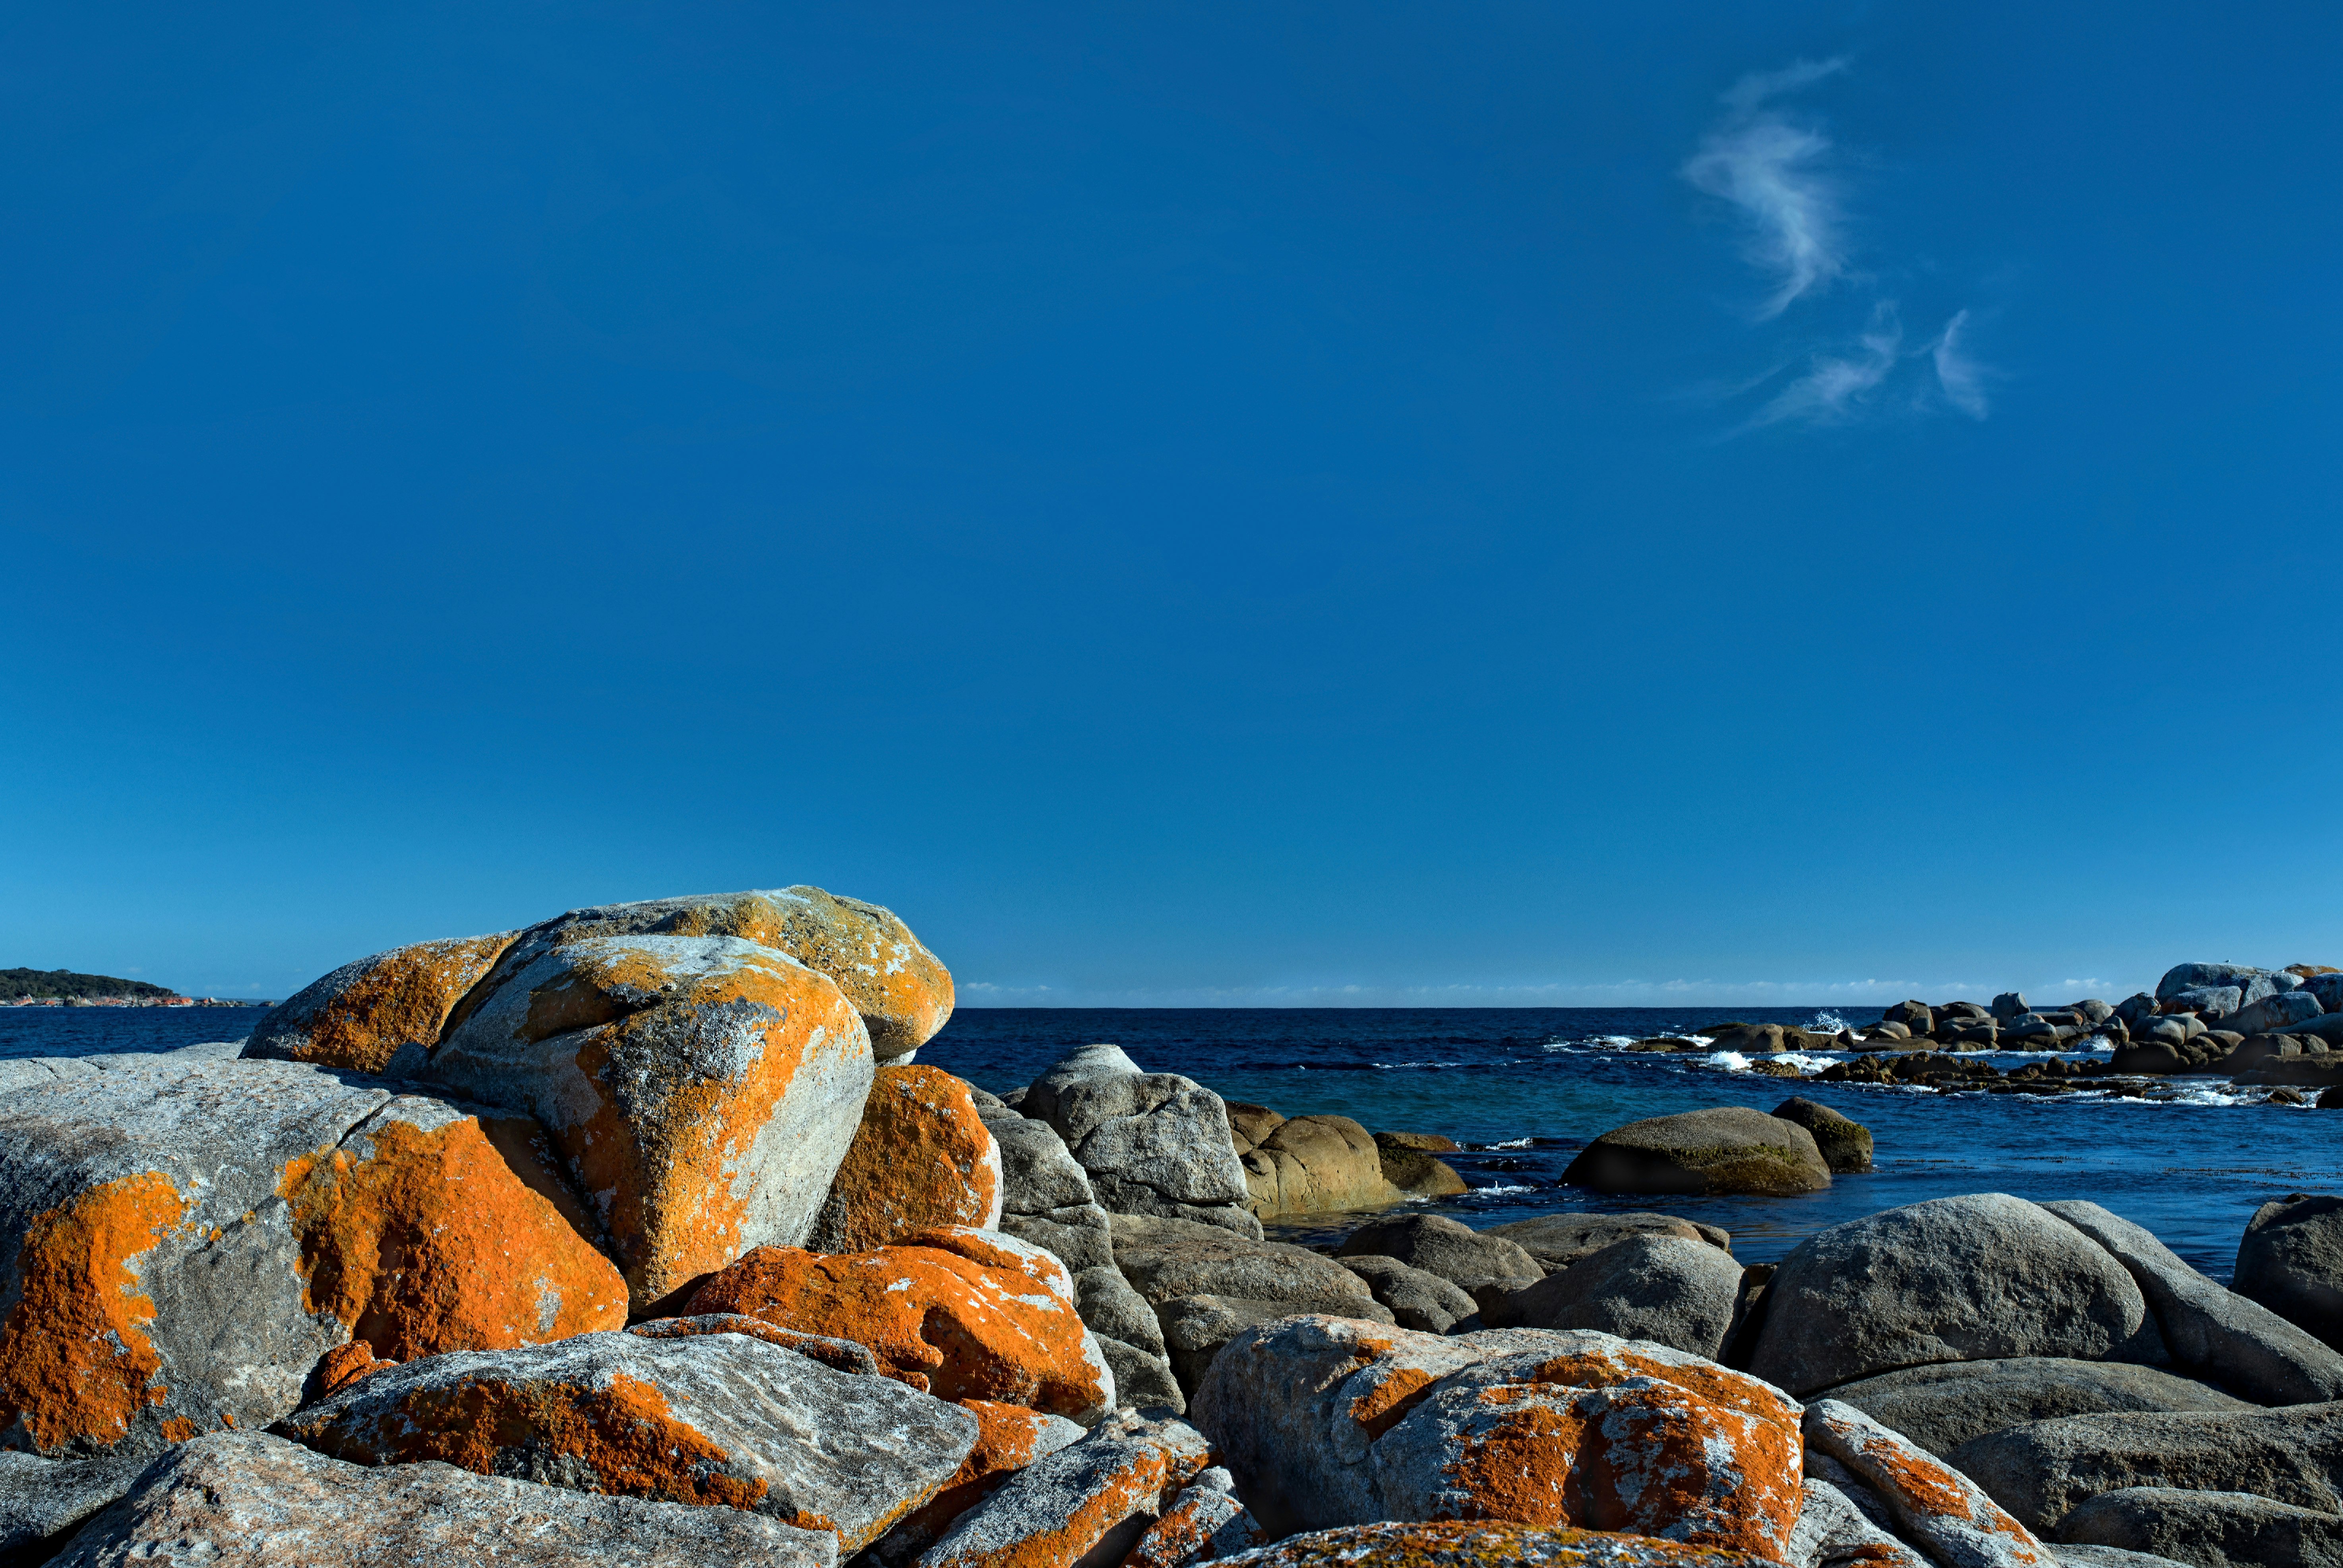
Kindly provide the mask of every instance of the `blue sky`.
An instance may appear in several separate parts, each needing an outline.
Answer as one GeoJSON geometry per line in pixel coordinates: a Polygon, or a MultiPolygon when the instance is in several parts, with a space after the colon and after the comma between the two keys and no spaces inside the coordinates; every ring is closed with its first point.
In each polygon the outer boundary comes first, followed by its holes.
{"type": "Polygon", "coordinates": [[[893,905],[955,970],[966,1003],[1852,1001],[2005,988],[2120,995],[2180,959],[2343,962],[2343,627],[2327,608],[2338,565],[2343,13],[2319,5],[1344,5],[19,7],[1,45],[0,312],[0,963],[138,973],[201,992],[280,995],[347,957],[411,940],[508,927],[584,902],[809,881],[893,905]]]}

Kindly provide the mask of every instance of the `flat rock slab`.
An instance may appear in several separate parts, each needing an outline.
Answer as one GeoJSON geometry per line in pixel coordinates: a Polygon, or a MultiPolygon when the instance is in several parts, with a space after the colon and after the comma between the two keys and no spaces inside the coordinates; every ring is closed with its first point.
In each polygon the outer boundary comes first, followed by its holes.
{"type": "Polygon", "coordinates": [[[1624,1192],[1790,1195],[1824,1190],[1831,1184],[1830,1170],[1812,1134],[1805,1128],[1747,1107],[1732,1106],[1674,1114],[1634,1122],[1602,1134],[1573,1161],[1563,1180],[1606,1191],[1624,1192]]]}
{"type": "Polygon", "coordinates": [[[1222,1560],[1230,1568],[1758,1568],[1770,1560],[1748,1553],[1691,1546],[1644,1537],[1586,1531],[1482,1523],[1381,1523],[1338,1528],[1300,1535],[1222,1560]]]}
{"type": "Polygon", "coordinates": [[[1974,1438],[2037,1421],[2111,1412],[2242,1411],[2256,1408],[2203,1382],[2147,1366],[2045,1357],[1940,1363],[1894,1372],[1834,1387],[1830,1394],[1911,1439],[1941,1460],[1974,1438]]]}
{"type": "Polygon", "coordinates": [[[1800,1395],[1903,1367],[1946,1362],[2043,1356],[2153,1362],[2164,1360],[2164,1349],[2138,1284],[2117,1260],[2046,1209],[2007,1195],[1988,1193],[1936,1200],[1893,1209],[1826,1229],[1797,1247],[1774,1274],[1750,1371],[1800,1395]]]}
{"type": "Polygon", "coordinates": [[[2246,1493],[2137,1488],[2108,1493],[2081,1504],[2061,1523],[2059,1550],[2070,1563],[2079,1562],[2067,1543],[2100,1545],[2207,1568],[2328,1568],[2343,1560],[2343,1516],[2303,1509],[2246,1493]]]}
{"type": "Polygon", "coordinates": [[[474,1568],[484,1563],[517,1568],[834,1568],[838,1541],[827,1532],[805,1532],[755,1514],[588,1493],[473,1473],[437,1462],[373,1469],[340,1462],[263,1433],[223,1432],[201,1437],[170,1451],[142,1475],[135,1491],[91,1521],[52,1568],[123,1568],[128,1564],[205,1568],[228,1562],[255,1568],[474,1568]]]}
{"type": "Polygon", "coordinates": [[[883,1378],[843,1373],[762,1339],[728,1333],[659,1338],[598,1332],[520,1351],[445,1355],[381,1371],[281,1423],[283,1433],[335,1458],[374,1466],[438,1461],[483,1474],[516,1475],[557,1487],[758,1513],[804,1529],[833,1532],[849,1553],[867,1543],[949,1482],[977,1442],[979,1423],[968,1412],[883,1378]]]}

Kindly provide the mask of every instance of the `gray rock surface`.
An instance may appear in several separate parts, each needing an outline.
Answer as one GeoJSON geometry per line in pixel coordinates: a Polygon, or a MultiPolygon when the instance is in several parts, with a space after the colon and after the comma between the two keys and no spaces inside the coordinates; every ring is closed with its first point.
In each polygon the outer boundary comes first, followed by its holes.
{"type": "Polygon", "coordinates": [[[488,1562],[504,1568],[575,1568],[588,1563],[628,1568],[835,1568],[837,1537],[734,1510],[596,1495],[428,1463],[368,1468],[335,1460],[258,1432],[215,1432],[178,1446],[154,1462],[131,1493],[90,1521],[52,1568],[193,1568],[231,1563],[249,1568],[472,1568],[488,1562]]]}
{"type": "Polygon", "coordinates": [[[1722,1356],[1740,1302],[1743,1270],[1729,1255],[1704,1242],[1666,1235],[1642,1235],[1624,1239],[1513,1295],[1502,1304],[1502,1313],[1483,1312],[1488,1326],[1593,1331],[1652,1342],[1714,1360],[1722,1356]]]}
{"type": "Polygon", "coordinates": [[[1792,1568],[1928,1568],[1928,1560],[1874,1522],[1839,1487],[1809,1474],[1804,1482],[1805,1500],[1785,1556],[1792,1568]]]}
{"type": "MultiPolygon", "coordinates": [[[[1092,1334],[1115,1380],[1118,1408],[1143,1410],[1166,1409],[1179,1415],[1186,1410],[1186,1395],[1177,1380],[1167,1353],[1154,1352],[1096,1332],[1092,1334]]],[[[1161,1341],[1160,1328],[1151,1337],[1161,1341]]]]}
{"type": "Polygon", "coordinates": [[[0,1449],[0,1563],[38,1561],[40,1543],[56,1541],[126,1492],[153,1458],[151,1453],[125,1449],[94,1459],[75,1461],[49,1460],[24,1452],[0,1449]]]}
{"type": "Polygon", "coordinates": [[[1342,1264],[1366,1282],[1375,1301],[1390,1311],[1398,1325],[1420,1332],[1443,1334],[1455,1323],[1474,1315],[1479,1310],[1474,1299],[1449,1280],[1379,1254],[1341,1258],[1342,1264]]]}
{"type": "Polygon", "coordinates": [[[2221,1020],[2223,1028],[2246,1034],[2279,1031],[2311,1021],[2327,1010],[2314,994],[2301,990],[2286,990],[2248,1000],[2221,1020]]]}
{"type": "Polygon", "coordinates": [[[1151,1305],[1135,1291],[1118,1269],[1111,1265],[1084,1270],[1073,1276],[1078,1306],[1083,1323],[1096,1332],[1161,1355],[1164,1347],[1151,1305]]]}
{"type": "Polygon", "coordinates": [[[1443,1278],[1469,1292],[1485,1283],[1501,1281],[1509,1291],[1543,1278],[1544,1270],[1516,1241],[1493,1233],[1478,1231],[1447,1216],[1409,1213],[1382,1217],[1359,1227],[1346,1238],[1339,1252],[1340,1257],[1384,1256],[1443,1278]]]}
{"type": "Polygon", "coordinates": [[[1252,1196],[1235,1149],[1224,1104],[1219,1096],[1179,1074],[1144,1074],[1117,1046],[1094,1044],[1067,1055],[1033,1081],[1020,1108],[1028,1115],[1050,1123],[1087,1173],[1098,1202],[1111,1212],[1148,1215],[1213,1224],[1252,1239],[1261,1236],[1259,1221],[1246,1209],[1252,1196]]]}
{"type": "Polygon", "coordinates": [[[1073,1273],[1113,1264],[1110,1220],[1104,1210],[1094,1206],[1064,1208],[1047,1214],[1003,1214],[998,1228],[1002,1232],[1054,1254],[1073,1273]]]}
{"type": "Polygon", "coordinates": [[[2343,1349],[2343,1197],[2297,1194],[2263,1205],[2248,1221],[2237,1256],[2233,1290],[2281,1316],[2333,1348],[2343,1349]]]}
{"type": "Polygon", "coordinates": [[[1935,1362],[2040,1356],[2156,1362],[2164,1353],[2141,1290],[2120,1264],[2064,1221],[2034,1204],[2003,1194],[1974,1194],[1903,1206],[1826,1229],[1795,1248],[1774,1277],[1749,1366],[1752,1372],[1800,1395],[1896,1369],[1935,1362]]]}
{"type": "Polygon", "coordinates": [[[1664,1214],[1644,1211],[1611,1214],[1578,1212],[1555,1213],[1488,1227],[1481,1234],[1515,1242],[1530,1254],[1546,1273],[1555,1272],[1626,1237],[1637,1234],[1664,1234],[1702,1241],[1730,1252],[1731,1235],[1720,1228],[1664,1214]]]}
{"type": "Polygon", "coordinates": [[[1990,1012],[1995,1019],[2004,1020],[2013,1020],[2032,1010],[2022,992],[2008,992],[1996,995],[1990,1005],[1990,1012]]]}
{"type": "Polygon", "coordinates": [[[2204,1568],[2333,1568],[2343,1563],[2343,1515],[2298,1508],[2246,1493],[2132,1487],[2103,1494],[2079,1504],[2059,1526],[2060,1554],[2066,1563],[2084,1563],[2066,1543],[2098,1544],[2204,1568]]]}
{"type": "Polygon", "coordinates": [[[2343,1406],[2328,1404],[2264,1411],[2096,1414],[2035,1422],[1972,1440],[1956,1450],[1951,1461],[2017,1517],[2037,1529],[2051,1529],[2087,1499],[2128,1487],[2163,1487],[2202,1492],[2243,1492],[2319,1512],[2343,1512],[2343,1406]]]}
{"type": "Polygon", "coordinates": [[[2174,1361],[2181,1366],[2259,1404],[2286,1405],[2343,1399],[2343,1355],[2260,1304],[2205,1279],[2144,1230],[2096,1204],[2079,1201],[2058,1201],[2043,1206],[2103,1247],[2132,1274],[2147,1295],[2174,1361]]]}
{"type": "Polygon", "coordinates": [[[834,1529],[847,1552],[869,1543],[950,1479],[978,1440],[977,1419],[957,1406],[885,1378],[844,1374],[778,1345],[735,1333],[655,1339],[623,1333],[593,1333],[522,1350],[440,1355],[386,1369],[286,1420],[278,1431],[328,1456],[373,1466],[461,1458],[468,1467],[580,1490],[728,1503],[789,1523],[834,1529]],[[628,1442],[610,1442],[596,1433],[615,1424],[641,1433],[628,1442]]]}
{"type": "Polygon", "coordinates": [[[1835,1173],[1860,1172],[1871,1170],[1875,1144],[1869,1130],[1833,1109],[1804,1097],[1792,1097],[1770,1114],[1803,1127],[1812,1135],[1829,1169],[1835,1173]]]}
{"type": "MultiPolygon", "coordinates": [[[[1192,1401],[1221,1351],[1246,1330],[1307,1312],[1329,1310],[1285,1301],[1193,1293],[1167,1300],[1157,1308],[1172,1368],[1192,1401]]],[[[1342,1317],[1372,1322],[1395,1322],[1394,1313],[1371,1300],[1338,1308],[1342,1317]]]]}
{"type": "Polygon", "coordinates": [[[1105,1421],[1082,1440],[1033,1462],[960,1518],[918,1561],[921,1568],[1000,1568],[1011,1563],[1119,1564],[1169,1503],[1207,1465],[1210,1445],[1193,1428],[1177,1420],[1151,1421],[1129,1412],[1105,1421]]]}
{"type": "Polygon", "coordinates": [[[2182,990],[2168,1000],[2172,1005],[2191,1009],[2201,1018],[2225,1018],[2239,1010],[2243,1001],[2242,989],[2233,986],[2202,986],[2182,990]]]}
{"type": "Polygon", "coordinates": [[[2105,1545],[2081,1543],[2058,1543],[2053,1550],[2056,1562],[2063,1568],[2188,1568],[2192,1566],[2164,1556],[2105,1545]]]}
{"type": "Polygon", "coordinates": [[[1158,1304],[1182,1295],[1209,1294],[1296,1302],[1292,1311],[1344,1312],[1374,1305],[1368,1284],[1334,1260],[1300,1246],[1241,1238],[1214,1227],[1172,1220],[1116,1214],[1113,1228],[1116,1261],[1126,1279],[1149,1302],[1158,1304]]]}
{"type": "Polygon", "coordinates": [[[2166,972],[2156,988],[2156,997],[2159,1001],[2167,1000],[2188,990],[2208,986],[2237,987],[2241,990],[2246,983],[2269,971],[2251,966],[2225,963],[2188,962],[2177,965],[2166,972]]]}
{"type": "Polygon", "coordinates": [[[1829,1392],[1944,1459],[1971,1439],[2036,1421],[2108,1412],[2188,1412],[2257,1408],[2202,1382],[2144,1365],[2056,1358],[2015,1358],[1916,1366],[1836,1386],[1829,1392]]]}
{"type": "Polygon", "coordinates": [[[1902,1539],[1914,1543],[1937,1562],[1958,1568],[2040,1568],[2047,1554],[2027,1527],[1967,1476],[1936,1461],[1905,1439],[1844,1402],[1825,1399],[1806,1407],[1802,1424],[1808,1448],[1827,1454],[1869,1488],[1885,1506],[1902,1539]]]}
{"type": "Polygon", "coordinates": [[[1125,1563],[1126,1568],[1182,1568],[1232,1556],[1262,1543],[1267,1533],[1234,1493],[1232,1475],[1225,1469],[1215,1465],[1199,1473],[1145,1532],[1125,1563]]]}
{"type": "Polygon", "coordinates": [[[1564,1173],[1564,1181],[1606,1191],[1786,1195],[1823,1190],[1830,1183],[1830,1172],[1811,1132],[1749,1107],[1729,1106],[1647,1119],[1604,1132],[1577,1155],[1564,1173]]]}

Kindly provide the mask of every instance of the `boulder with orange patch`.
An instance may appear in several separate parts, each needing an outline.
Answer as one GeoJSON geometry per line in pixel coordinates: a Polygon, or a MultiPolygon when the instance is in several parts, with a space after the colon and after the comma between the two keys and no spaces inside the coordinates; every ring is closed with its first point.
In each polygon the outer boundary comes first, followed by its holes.
{"type": "Polygon", "coordinates": [[[897,1523],[870,1549],[872,1556],[886,1568],[896,1568],[919,1557],[960,1518],[1029,1465],[1084,1438],[1083,1429],[1067,1420],[1021,1407],[986,1401],[960,1401],[959,1405],[978,1419],[980,1432],[976,1444],[950,1480],[925,1503],[897,1523]]]}
{"type": "Polygon", "coordinates": [[[115,1057],[75,1073],[12,1088],[0,1109],[0,1446],[61,1457],[150,1450],[217,1428],[262,1426],[295,1407],[321,1356],[357,1336],[394,1360],[458,1347],[510,1345],[623,1322],[624,1292],[614,1268],[570,1228],[517,1139],[518,1170],[479,1116],[377,1082],[294,1062],[193,1059],[115,1057]]]}
{"type": "Polygon", "coordinates": [[[761,1244],[794,1245],[805,1240],[856,1130],[872,1076],[871,1049],[860,1017],[830,979],[774,949],[723,936],[603,935],[579,930],[523,935],[457,1013],[421,1076],[471,1099],[528,1113],[542,1123],[610,1241],[639,1314],[761,1244]]]}
{"type": "Polygon", "coordinates": [[[1182,1488],[1204,1467],[1210,1455],[1206,1442],[1193,1429],[1178,1421],[1151,1421],[1133,1412],[1119,1412],[1080,1441],[1031,1463],[960,1519],[918,1560],[921,1568],[1065,1568],[1073,1563],[1121,1563],[1182,1488]]]}
{"type": "Polygon", "coordinates": [[[261,1015],[244,1050],[248,1058],[287,1060],[380,1074],[398,1057],[403,1072],[418,1068],[435,1046],[448,1014],[515,940],[510,931],[486,936],[427,941],[379,953],[341,966],[261,1015]]]}
{"type": "Polygon", "coordinates": [[[952,1478],[977,1441],[980,1422],[967,1412],[886,1379],[840,1372],[786,1348],[739,1333],[656,1337],[596,1332],[524,1350],[443,1355],[386,1370],[283,1421],[276,1430],[326,1455],[372,1466],[437,1461],[475,1472],[597,1493],[754,1512],[800,1528],[835,1532],[843,1554],[863,1547],[952,1478]]]}
{"type": "Polygon", "coordinates": [[[793,1248],[760,1247],[701,1285],[686,1309],[692,1313],[739,1312],[796,1331],[851,1340],[870,1347],[885,1375],[949,1400],[983,1400],[1021,1405],[1090,1424],[1115,1405],[1114,1378],[1078,1312],[1073,1284],[1061,1261],[1040,1248],[995,1232],[960,1228],[917,1232],[900,1245],[859,1253],[826,1256],[793,1248]]]}
{"type": "Polygon", "coordinates": [[[1226,1469],[1216,1466],[1202,1472],[1145,1531],[1124,1563],[1124,1568],[1183,1568],[1228,1557],[1262,1543],[1266,1533],[1233,1493],[1233,1479],[1226,1469]]]}
{"type": "Polygon", "coordinates": [[[1967,1568],[2058,1568],[2056,1555],[1972,1480],[1845,1402],[1824,1398],[1805,1410],[1803,1423],[1805,1442],[1842,1465],[1878,1497],[1900,1533],[1937,1561],[1967,1568]]]}
{"type": "Polygon", "coordinates": [[[980,1115],[970,1085],[937,1068],[917,1065],[880,1065],[863,1109],[861,1120],[809,1241],[813,1250],[832,1253],[867,1251],[894,1243],[912,1232],[941,1225],[997,1229],[1002,1215],[1004,1187],[1001,1151],[980,1115]]]}

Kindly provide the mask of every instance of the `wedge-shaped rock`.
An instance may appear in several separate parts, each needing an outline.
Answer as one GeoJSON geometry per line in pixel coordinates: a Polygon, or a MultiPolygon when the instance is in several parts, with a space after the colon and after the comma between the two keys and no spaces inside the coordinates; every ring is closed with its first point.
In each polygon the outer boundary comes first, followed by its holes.
{"type": "Polygon", "coordinates": [[[1088,1562],[1119,1564],[1184,1483],[1204,1467],[1209,1454],[1205,1441],[1194,1430],[1177,1421],[1153,1422],[1125,1412],[1104,1422],[1082,1440],[1029,1464],[961,1519],[918,1561],[923,1568],[1027,1568],[1088,1562]]]}
{"type": "Polygon", "coordinates": [[[1084,1430],[1069,1421],[1018,1406],[981,1401],[961,1401],[959,1405],[979,1420],[979,1439],[954,1475],[929,1501],[900,1521],[870,1549],[874,1558],[890,1568],[916,1559],[963,1515],[1027,1466],[1083,1438],[1084,1430]]]}
{"type": "Polygon", "coordinates": [[[1381,1523],[1332,1529],[1295,1536],[1222,1560],[1232,1568],[1757,1568],[1768,1561],[1741,1553],[1688,1546],[1637,1536],[1503,1523],[1381,1523]]]}
{"type": "Polygon", "coordinates": [[[525,1350],[438,1356],[383,1372],[282,1422],[278,1431],[325,1454],[371,1466],[439,1461],[466,1470],[605,1493],[755,1512],[803,1529],[834,1531],[844,1551],[859,1550],[950,1481],[978,1440],[978,1421],[967,1412],[882,1378],[841,1373],[787,1349],[736,1333],[658,1338],[598,1332],[525,1350]]]}
{"type": "Polygon", "coordinates": [[[113,1568],[130,1563],[186,1568],[233,1562],[243,1568],[561,1568],[598,1563],[635,1568],[835,1568],[837,1538],[727,1509],[698,1509],[623,1496],[600,1496],[429,1463],[374,1468],[344,1462],[263,1433],[220,1432],[195,1439],[157,1460],[141,1477],[136,1491],[89,1523],[51,1568],[113,1568]]]}
{"type": "Polygon", "coordinates": [[[206,1060],[177,1053],[19,1085],[0,1102],[0,1424],[11,1444],[50,1455],[93,1455],[128,1442],[136,1452],[227,1425],[259,1428],[292,1409],[322,1355],[358,1335],[396,1359],[453,1349],[511,1346],[623,1323],[626,1304],[616,1271],[561,1217],[558,1182],[534,1163],[524,1130],[367,1080],[292,1062],[206,1060]]]}
{"type": "Polygon", "coordinates": [[[2029,1530],[1967,1477],[1845,1403],[1825,1399],[1808,1407],[1803,1422],[1806,1442],[1845,1466],[1885,1503],[1901,1533],[1948,1568],[2059,1568],[2055,1557],[2029,1530]]]}
{"type": "Polygon", "coordinates": [[[861,1251],[890,1244],[913,1232],[942,1225],[995,1229],[1001,1219],[1004,1185],[1001,1150],[979,1113],[970,1085],[938,1068],[918,1065],[880,1066],[857,1131],[840,1167],[810,1240],[813,1249],[827,1252],[861,1251]]]}
{"type": "Polygon", "coordinates": [[[2065,1222],[2039,1206],[2003,1194],[1976,1194],[1906,1205],[1828,1228],[1799,1245],[1781,1265],[1769,1288],[1765,1315],[1749,1363],[1752,1372],[1801,1394],[1898,1368],[1943,1362],[2039,1356],[2155,1362],[2165,1355],[2142,1292],[2121,1265],[2065,1222]]]}
{"type": "Polygon", "coordinates": [[[570,911],[522,933],[524,940],[568,940],[588,935],[652,935],[733,938],[773,949],[832,979],[864,1019],[872,1048],[880,1060],[906,1057],[945,1026],[954,1007],[953,985],[948,970],[889,909],[802,885],[783,889],[691,896],[593,907],[570,911]]]}
{"type": "Polygon", "coordinates": [[[948,1400],[978,1399],[1021,1405],[1089,1423],[1115,1405],[1114,1382],[1100,1349],[1080,1320],[1072,1281],[1056,1257],[1013,1238],[964,1228],[916,1233],[901,1245],[860,1253],[828,1257],[791,1248],[761,1247],[709,1280],[691,1299],[691,1312],[738,1312],[796,1331],[851,1340],[870,1349],[885,1376],[948,1400]]]}
{"type": "Polygon", "coordinates": [[[2296,1195],[2263,1205],[2249,1221],[2237,1254],[2235,1289],[2334,1347],[2343,1347],[2343,1197],[2296,1195]]]}
{"type": "Polygon", "coordinates": [[[341,966],[261,1015],[244,1050],[249,1058],[289,1060],[369,1073],[383,1073],[403,1050],[402,1068],[414,1069],[437,1045],[448,1015],[510,946],[517,933],[508,931],[486,936],[427,941],[379,953],[341,966]]]}
{"type": "Polygon", "coordinates": [[[125,1447],[96,1459],[53,1460],[21,1452],[0,1450],[0,1564],[43,1563],[75,1527],[126,1493],[152,1459],[151,1454],[125,1447]]]}
{"type": "Polygon", "coordinates": [[[544,1125],[610,1237],[639,1314],[759,1244],[795,1245],[806,1239],[859,1124],[873,1070],[863,1020],[832,980],[774,949],[729,937],[579,934],[566,932],[522,936],[458,1015],[422,1075],[473,1099],[528,1112],[544,1125]]]}

